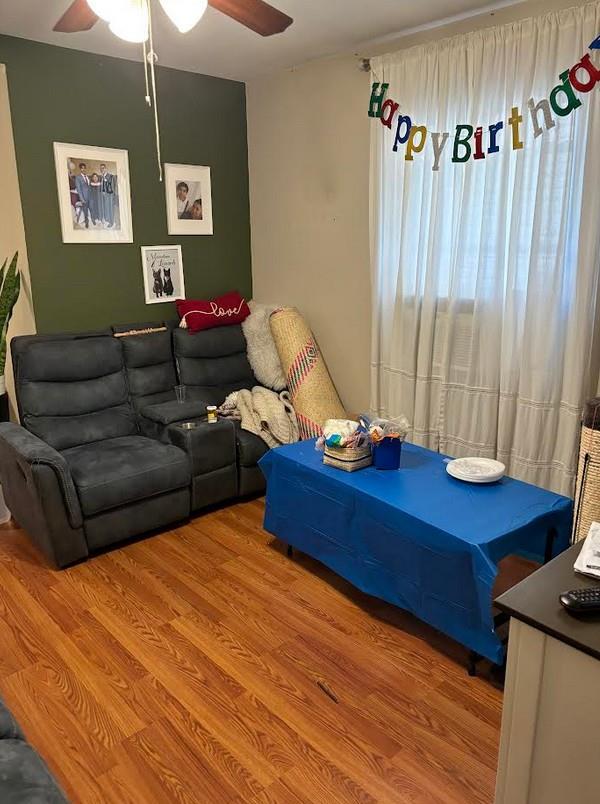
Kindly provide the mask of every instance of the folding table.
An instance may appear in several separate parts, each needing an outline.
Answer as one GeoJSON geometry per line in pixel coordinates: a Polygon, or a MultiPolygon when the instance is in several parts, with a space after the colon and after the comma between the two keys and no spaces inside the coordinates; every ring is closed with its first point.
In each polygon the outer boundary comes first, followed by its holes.
{"type": "Polygon", "coordinates": [[[510,554],[519,553],[546,561],[568,547],[572,516],[572,500],[507,476],[494,484],[468,484],[446,474],[447,457],[405,442],[398,471],[379,471],[371,467],[350,474],[324,465],[313,440],[273,449],[259,461],[268,483],[264,528],[285,542],[315,558],[367,593],[403,608],[469,648],[475,654],[501,664],[505,649],[496,633],[492,611],[492,593],[499,561],[510,554]]]}

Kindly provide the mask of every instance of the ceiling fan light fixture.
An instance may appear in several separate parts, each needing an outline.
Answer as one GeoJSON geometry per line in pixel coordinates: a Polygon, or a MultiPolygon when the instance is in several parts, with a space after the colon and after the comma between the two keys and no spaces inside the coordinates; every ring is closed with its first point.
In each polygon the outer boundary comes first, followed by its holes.
{"type": "Polygon", "coordinates": [[[126,41],[134,43],[141,43],[147,41],[149,36],[149,17],[147,0],[121,0],[118,4],[119,8],[118,12],[111,18],[109,25],[110,30],[117,36],[126,41]]]}
{"type": "Polygon", "coordinates": [[[109,22],[117,15],[122,4],[121,4],[120,0],[87,0],[87,3],[90,8],[97,16],[106,21],[109,22]]]}
{"type": "Polygon", "coordinates": [[[208,4],[208,0],[159,0],[166,14],[181,33],[186,33],[192,29],[200,20],[206,11],[208,4]]]}

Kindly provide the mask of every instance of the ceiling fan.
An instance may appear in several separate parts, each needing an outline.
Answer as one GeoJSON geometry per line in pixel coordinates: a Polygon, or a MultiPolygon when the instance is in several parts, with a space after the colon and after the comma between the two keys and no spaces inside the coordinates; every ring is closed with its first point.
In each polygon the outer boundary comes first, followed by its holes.
{"type": "MultiPolygon", "coordinates": [[[[74,33],[90,30],[100,18],[105,20],[114,34],[127,41],[141,44],[145,77],[145,100],[148,106],[154,110],[154,121],[159,179],[162,183],[161,143],[155,70],[158,59],[154,46],[153,35],[153,13],[154,3],[150,0],[73,0],[52,30],[64,33],[74,33]]],[[[163,10],[182,34],[190,31],[201,19],[209,5],[255,32],[266,37],[285,31],[294,22],[291,17],[275,8],[263,0],[159,0],[163,10]]]]}
{"type": "MultiPolygon", "coordinates": [[[[159,0],[163,9],[179,30],[184,33],[192,29],[202,17],[208,5],[230,17],[255,32],[266,37],[285,31],[294,22],[291,17],[275,8],[263,0],[159,0]]],[[[113,33],[129,41],[142,42],[147,38],[148,24],[148,0],[74,0],[53,28],[56,32],[72,33],[90,30],[100,18],[108,22],[113,33]]]]}

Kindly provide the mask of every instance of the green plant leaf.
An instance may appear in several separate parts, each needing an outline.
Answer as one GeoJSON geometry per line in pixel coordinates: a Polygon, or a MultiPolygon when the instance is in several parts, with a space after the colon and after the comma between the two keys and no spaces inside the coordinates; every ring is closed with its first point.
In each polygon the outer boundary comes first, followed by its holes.
{"type": "Polygon", "coordinates": [[[3,266],[2,275],[2,281],[0,293],[0,376],[4,375],[7,347],[7,338],[8,328],[14,307],[18,299],[21,285],[20,274],[17,269],[18,251],[14,256],[8,268],[6,270],[6,260],[3,266]]]}
{"type": "MultiPolygon", "coordinates": [[[[0,333],[0,376],[3,376],[5,367],[7,348],[7,338],[9,325],[12,314],[12,310],[6,321],[3,329],[0,333]]],[[[17,273],[16,279],[14,303],[16,304],[20,292],[21,282],[21,278],[19,273],[17,273]]]]}

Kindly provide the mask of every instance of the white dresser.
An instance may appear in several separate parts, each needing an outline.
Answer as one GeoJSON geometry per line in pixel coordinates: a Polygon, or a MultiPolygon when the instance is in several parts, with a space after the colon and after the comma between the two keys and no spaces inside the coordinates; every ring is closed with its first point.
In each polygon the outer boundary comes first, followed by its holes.
{"type": "Polygon", "coordinates": [[[559,605],[559,594],[572,588],[600,585],[597,581],[575,574],[572,568],[582,543],[571,548],[499,598],[495,604],[511,616],[496,795],[495,804],[600,804],[600,617],[581,619],[572,617],[559,605]]]}

